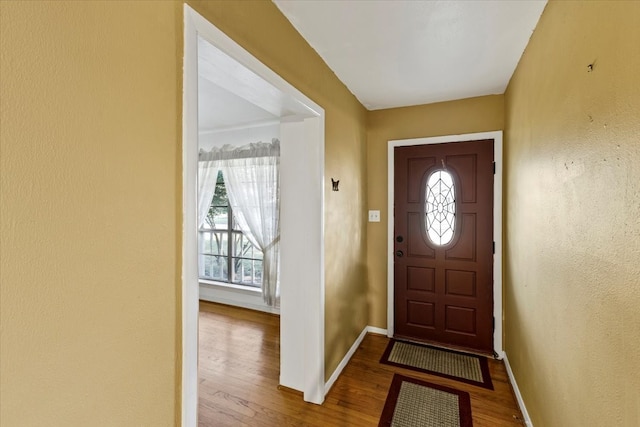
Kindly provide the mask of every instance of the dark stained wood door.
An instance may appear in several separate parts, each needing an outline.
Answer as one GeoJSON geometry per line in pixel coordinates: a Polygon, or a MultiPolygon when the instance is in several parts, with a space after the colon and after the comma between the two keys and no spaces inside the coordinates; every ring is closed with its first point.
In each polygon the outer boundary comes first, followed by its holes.
{"type": "Polygon", "coordinates": [[[394,221],[394,333],[396,337],[439,344],[487,353],[493,353],[493,140],[482,140],[395,148],[394,221]],[[429,182],[434,185],[428,189],[429,182]]]}

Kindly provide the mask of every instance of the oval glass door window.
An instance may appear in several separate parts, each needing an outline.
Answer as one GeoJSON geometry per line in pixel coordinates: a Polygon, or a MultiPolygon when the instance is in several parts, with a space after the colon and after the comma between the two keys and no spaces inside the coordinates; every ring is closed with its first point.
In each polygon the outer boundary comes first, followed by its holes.
{"type": "Polygon", "coordinates": [[[444,170],[439,170],[432,173],[428,179],[426,185],[425,212],[426,230],[430,241],[437,245],[446,245],[453,239],[455,230],[455,218],[456,214],[455,195],[455,187],[452,175],[448,172],[444,170]]]}

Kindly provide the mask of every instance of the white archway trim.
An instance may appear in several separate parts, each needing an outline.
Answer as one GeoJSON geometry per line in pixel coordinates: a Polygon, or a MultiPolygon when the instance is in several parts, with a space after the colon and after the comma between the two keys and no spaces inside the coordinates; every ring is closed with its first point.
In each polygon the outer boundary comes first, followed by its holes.
{"type": "MultiPolygon", "coordinates": [[[[304,254],[307,270],[302,278],[295,276],[296,272],[290,272],[299,286],[293,290],[300,298],[287,304],[286,284],[282,281],[281,324],[304,325],[304,333],[300,338],[288,335],[286,326],[281,333],[281,380],[285,380],[304,393],[304,400],[320,404],[324,399],[324,152],[324,110],[262,63],[187,5],[184,6],[183,133],[182,155],[183,179],[182,275],[181,279],[182,299],[181,421],[183,427],[197,426],[198,300],[199,296],[197,256],[197,218],[198,102],[198,35],[274,87],[279,95],[291,98],[299,107],[297,116],[288,120],[303,122],[304,142],[307,149],[305,174],[298,183],[309,199],[304,209],[297,209],[299,216],[289,216],[305,223],[304,247],[299,248],[300,240],[280,241],[283,258],[287,254],[304,254]],[[303,359],[294,370],[282,360],[303,359]]],[[[297,238],[297,233],[287,233],[297,238]]]]}
{"type": "Polygon", "coordinates": [[[493,237],[495,244],[495,250],[493,270],[494,284],[494,311],[495,325],[493,337],[494,351],[500,359],[504,356],[503,341],[503,303],[502,270],[502,238],[503,156],[503,131],[498,131],[488,132],[421,138],[388,141],[388,213],[388,226],[387,253],[388,263],[387,268],[388,272],[387,279],[388,300],[387,311],[387,335],[391,338],[394,334],[394,304],[393,291],[394,284],[393,257],[394,219],[392,214],[394,205],[394,147],[433,144],[490,139],[494,141],[494,160],[496,167],[494,179],[494,197],[493,214],[494,220],[493,237]]]}

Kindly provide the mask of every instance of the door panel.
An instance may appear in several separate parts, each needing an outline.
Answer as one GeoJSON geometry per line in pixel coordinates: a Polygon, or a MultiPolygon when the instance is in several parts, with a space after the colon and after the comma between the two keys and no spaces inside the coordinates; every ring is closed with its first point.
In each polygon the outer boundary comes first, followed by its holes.
{"type": "Polygon", "coordinates": [[[477,245],[476,224],[476,214],[462,213],[461,216],[459,235],[456,243],[452,248],[445,250],[445,259],[448,261],[452,261],[456,260],[473,262],[476,261],[476,249],[477,245]]]}
{"type": "Polygon", "coordinates": [[[421,234],[423,229],[421,222],[423,215],[417,212],[409,212],[407,215],[407,220],[406,222],[408,230],[406,234],[406,238],[409,249],[407,255],[410,257],[421,257],[435,259],[435,250],[427,244],[421,234]]]}
{"type": "MultiPolygon", "coordinates": [[[[493,140],[476,141],[395,148],[394,253],[394,297],[395,333],[397,337],[436,343],[490,353],[493,347],[493,140]],[[427,234],[426,216],[427,182],[432,173],[445,169],[453,178],[455,199],[454,232],[451,241],[443,245],[435,244],[427,234]]],[[[443,201],[436,209],[442,209],[443,201]]]]}

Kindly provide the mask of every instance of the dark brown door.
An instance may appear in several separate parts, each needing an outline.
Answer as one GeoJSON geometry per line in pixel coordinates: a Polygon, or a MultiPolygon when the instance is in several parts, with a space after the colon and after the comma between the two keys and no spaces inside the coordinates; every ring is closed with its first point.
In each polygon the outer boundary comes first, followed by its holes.
{"type": "Polygon", "coordinates": [[[394,305],[396,337],[435,343],[489,353],[493,350],[493,140],[395,147],[394,254],[394,305]]]}

